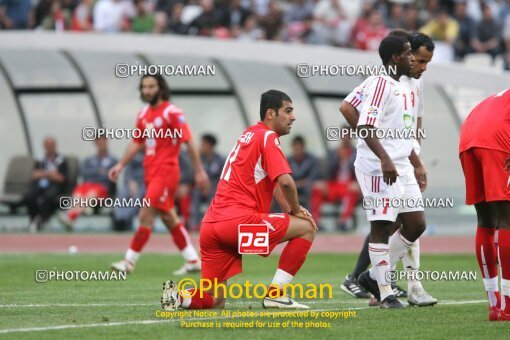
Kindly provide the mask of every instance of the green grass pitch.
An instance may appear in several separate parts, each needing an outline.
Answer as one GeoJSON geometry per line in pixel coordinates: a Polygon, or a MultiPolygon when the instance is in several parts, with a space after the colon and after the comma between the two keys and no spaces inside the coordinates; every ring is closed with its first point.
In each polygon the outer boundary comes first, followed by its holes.
{"type": "MultiPolygon", "coordinates": [[[[155,312],[160,309],[160,302],[162,282],[171,278],[171,271],[182,265],[180,256],[148,254],[141,257],[135,273],[128,276],[127,281],[52,281],[45,283],[35,283],[35,271],[39,269],[56,270],[105,271],[113,260],[118,260],[120,255],[105,254],[49,255],[45,254],[27,255],[0,255],[0,338],[26,339],[65,338],[162,338],[273,339],[290,338],[295,339],[328,338],[346,339],[411,338],[415,339],[472,338],[508,339],[510,332],[510,322],[489,322],[482,281],[479,272],[476,281],[426,281],[423,286],[440,301],[436,307],[408,308],[401,310],[381,310],[376,307],[367,308],[368,300],[357,300],[343,293],[339,287],[345,275],[352,267],[356,256],[341,254],[311,254],[295,280],[296,283],[330,283],[333,287],[333,298],[320,300],[298,300],[309,305],[314,310],[356,311],[356,317],[334,320],[322,318],[317,321],[329,322],[330,328],[251,328],[229,329],[224,328],[202,329],[183,328],[179,320],[158,318],[155,312]]],[[[233,278],[230,283],[243,283],[248,280],[253,283],[270,283],[277,263],[278,256],[271,256],[266,259],[256,256],[244,256],[244,274],[233,278]]],[[[477,270],[475,255],[429,255],[422,258],[423,270],[477,270]]],[[[228,302],[227,309],[260,312],[264,311],[259,300],[242,299],[228,302]]],[[[257,318],[261,323],[293,321],[304,322],[311,320],[291,318],[257,318]]],[[[254,318],[243,318],[231,319],[224,317],[216,320],[201,319],[216,322],[251,322],[254,318]]],[[[197,318],[185,318],[191,322],[197,318]]],[[[198,279],[198,275],[189,276],[198,279]]]]}

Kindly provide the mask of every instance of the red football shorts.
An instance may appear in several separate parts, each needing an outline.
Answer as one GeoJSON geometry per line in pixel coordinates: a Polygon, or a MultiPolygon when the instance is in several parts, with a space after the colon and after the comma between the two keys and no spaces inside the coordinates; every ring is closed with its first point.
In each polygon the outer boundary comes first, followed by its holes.
{"type": "Polygon", "coordinates": [[[467,150],[460,154],[460,159],[465,177],[466,189],[466,204],[470,205],[482,202],[501,201],[510,201],[510,173],[505,170],[505,162],[510,156],[510,154],[502,151],[475,147],[467,150]]]}
{"type": "Polygon", "coordinates": [[[213,281],[216,277],[219,283],[229,278],[242,272],[242,256],[238,250],[238,226],[241,224],[265,224],[264,220],[269,223],[273,228],[269,227],[269,253],[260,255],[266,257],[271,253],[275,246],[279,244],[286,233],[290,222],[290,218],[288,214],[264,213],[258,213],[237,218],[226,221],[222,221],[211,223],[202,223],[200,234],[200,249],[202,265],[202,278],[213,281]]]}
{"type": "Polygon", "coordinates": [[[90,182],[86,182],[77,185],[73,191],[73,196],[80,197],[86,197],[91,198],[89,197],[100,198],[107,198],[109,195],[107,190],[102,184],[90,182]]]}
{"type": "Polygon", "coordinates": [[[158,176],[145,179],[146,188],[146,192],[144,198],[149,200],[151,207],[167,212],[173,208],[175,203],[174,199],[177,188],[179,184],[179,177],[180,177],[178,172],[173,171],[171,175],[166,172],[162,173],[166,176],[158,176]]]}

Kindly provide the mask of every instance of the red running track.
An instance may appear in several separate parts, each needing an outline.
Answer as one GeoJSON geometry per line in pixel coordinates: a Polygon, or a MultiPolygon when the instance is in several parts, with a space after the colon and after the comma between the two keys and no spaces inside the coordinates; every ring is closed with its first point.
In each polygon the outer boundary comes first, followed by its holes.
{"type": "MultiPolygon", "coordinates": [[[[65,253],[69,251],[69,246],[75,245],[80,253],[123,253],[130,242],[132,234],[127,233],[119,234],[32,234],[7,233],[9,234],[0,234],[0,253],[65,253]]],[[[473,253],[474,245],[474,236],[425,236],[420,239],[422,253],[433,254],[458,254],[473,253]]],[[[334,234],[318,234],[311,249],[311,253],[359,253],[364,240],[364,236],[358,236],[334,234]]],[[[160,233],[152,235],[144,251],[150,253],[162,253],[173,254],[178,252],[169,234],[160,233]]],[[[191,240],[198,248],[198,234],[191,234],[191,240]]],[[[280,253],[283,246],[279,245],[274,251],[280,253]]]]}

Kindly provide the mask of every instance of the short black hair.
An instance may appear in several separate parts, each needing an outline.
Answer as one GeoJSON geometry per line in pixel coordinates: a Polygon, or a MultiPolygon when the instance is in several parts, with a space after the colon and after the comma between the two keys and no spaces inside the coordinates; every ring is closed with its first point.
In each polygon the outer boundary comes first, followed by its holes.
{"type": "Polygon", "coordinates": [[[384,65],[386,65],[389,61],[393,55],[399,55],[405,51],[405,45],[409,42],[406,38],[396,35],[389,35],[383,39],[380,44],[379,49],[379,55],[384,65]]]}
{"type": "Polygon", "coordinates": [[[217,143],[217,139],[214,135],[206,133],[207,134],[202,135],[202,140],[214,147],[217,143]]]}
{"type": "Polygon", "coordinates": [[[160,95],[163,100],[169,100],[170,96],[170,90],[168,85],[166,81],[162,75],[158,73],[154,73],[156,74],[146,74],[141,77],[140,81],[139,90],[141,91],[142,87],[142,83],[145,78],[147,78],[151,77],[157,80],[158,86],[160,90],[160,95]]]}
{"type": "Polygon", "coordinates": [[[410,32],[404,29],[398,28],[390,31],[388,35],[400,36],[405,38],[409,40],[410,34],[410,32]]]}
{"type": "Polygon", "coordinates": [[[298,135],[294,137],[292,141],[292,145],[293,145],[297,143],[302,144],[300,145],[305,146],[305,142],[304,138],[300,135],[298,135]]]}
{"type": "Polygon", "coordinates": [[[285,101],[292,102],[289,96],[283,92],[276,90],[271,89],[265,92],[261,95],[260,102],[260,120],[262,121],[265,119],[267,110],[272,109],[277,112],[283,106],[282,102],[285,101]]]}
{"type": "Polygon", "coordinates": [[[410,34],[409,39],[408,39],[411,45],[411,49],[413,53],[415,52],[423,46],[430,52],[433,52],[435,48],[435,45],[431,38],[427,35],[419,32],[415,32],[410,34]]]}

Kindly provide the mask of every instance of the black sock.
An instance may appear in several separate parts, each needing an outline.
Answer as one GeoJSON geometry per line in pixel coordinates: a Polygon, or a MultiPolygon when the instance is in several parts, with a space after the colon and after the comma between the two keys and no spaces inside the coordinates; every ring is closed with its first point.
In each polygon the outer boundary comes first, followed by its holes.
{"type": "Polygon", "coordinates": [[[370,265],[370,260],[368,248],[368,245],[370,241],[370,233],[369,233],[366,238],[362,249],[358,257],[358,259],[355,267],[353,272],[349,275],[352,280],[357,280],[358,276],[363,272],[367,270],[369,265],[370,265]]]}

